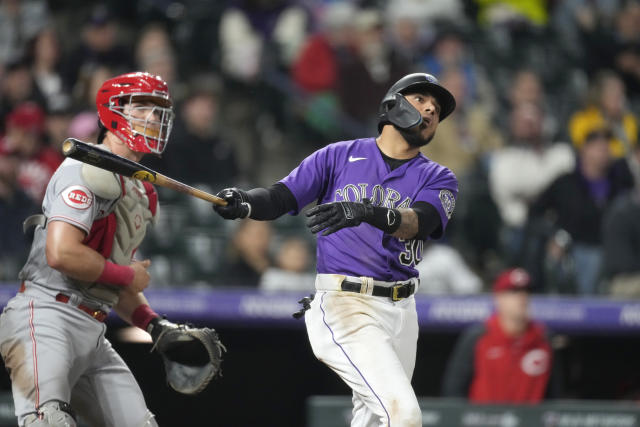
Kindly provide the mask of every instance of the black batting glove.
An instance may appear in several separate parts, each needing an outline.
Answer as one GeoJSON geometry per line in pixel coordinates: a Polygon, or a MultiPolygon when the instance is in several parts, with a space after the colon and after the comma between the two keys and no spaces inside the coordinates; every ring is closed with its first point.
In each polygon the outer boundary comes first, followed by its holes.
{"type": "Polygon", "coordinates": [[[319,205],[308,211],[306,215],[309,219],[307,225],[312,233],[317,233],[324,229],[323,236],[331,234],[345,227],[354,227],[359,225],[365,220],[369,218],[373,215],[373,207],[370,203],[350,202],[333,202],[319,205]]]}
{"type": "Polygon", "coordinates": [[[216,194],[219,197],[227,201],[227,206],[213,205],[213,209],[221,216],[225,219],[230,219],[245,218],[249,216],[251,212],[251,206],[247,201],[247,196],[245,191],[235,188],[226,188],[216,194]]]}

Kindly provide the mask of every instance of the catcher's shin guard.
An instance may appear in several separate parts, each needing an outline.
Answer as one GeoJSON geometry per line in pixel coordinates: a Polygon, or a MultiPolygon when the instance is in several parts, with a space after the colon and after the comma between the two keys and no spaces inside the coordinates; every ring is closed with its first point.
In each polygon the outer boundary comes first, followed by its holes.
{"type": "Polygon", "coordinates": [[[65,402],[55,400],[51,400],[40,405],[38,412],[30,413],[24,418],[22,426],[25,427],[76,427],[75,415],[69,404],[65,402]]]}

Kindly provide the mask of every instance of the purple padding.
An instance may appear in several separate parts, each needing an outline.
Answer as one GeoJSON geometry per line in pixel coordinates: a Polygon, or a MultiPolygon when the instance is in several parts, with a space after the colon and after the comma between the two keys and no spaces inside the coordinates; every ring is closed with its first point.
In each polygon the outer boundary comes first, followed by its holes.
{"type": "MultiPolygon", "coordinates": [[[[232,323],[238,326],[304,328],[304,322],[293,318],[291,314],[297,311],[301,306],[296,302],[310,292],[262,292],[254,288],[232,289],[216,288],[206,289],[181,288],[148,289],[145,293],[155,311],[173,319],[206,322],[232,323]]],[[[533,317],[545,323],[556,332],[577,333],[611,333],[640,334],[640,300],[612,300],[600,298],[533,296],[531,310],[533,317]]],[[[422,330],[445,330],[458,331],[470,324],[485,319],[493,309],[491,296],[486,294],[461,297],[429,296],[419,294],[415,296],[419,324],[422,330]]],[[[19,283],[0,283],[0,306],[4,305],[18,291],[19,283]]]]}

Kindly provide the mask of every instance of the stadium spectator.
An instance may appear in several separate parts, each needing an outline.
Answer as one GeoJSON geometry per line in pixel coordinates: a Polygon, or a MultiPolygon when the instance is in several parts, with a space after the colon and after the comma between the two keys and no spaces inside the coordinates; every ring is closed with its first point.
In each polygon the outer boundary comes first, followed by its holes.
{"type": "Polygon", "coordinates": [[[530,103],[523,103],[514,107],[510,117],[510,144],[495,152],[489,170],[489,188],[504,223],[502,239],[506,256],[512,256],[521,250],[523,231],[527,218],[527,213],[530,205],[551,182],[560,175],[573,170],[575,163],[574,153],[569,145],[564,143],[553,143],[544,136],[542,123],[544,116],[540,106],[530,103]]]}
{"type": "Polygon", "coordinates": [[[3,125],[7,115],[19,105],[27,101],[35,102],[42,106],[46,105],[42,95],[37,88],[30,70],[28,63],[24,60],[20,60],[15,62],[7,64],[5,72],[0,81],[0,121],[3,125]]]}
{"type": "Polygon", "coordinates": [[[604,255],[604,268],[605,276],[609,281],[607,293],[614,297],[634,299],[640,298],[640,230],[638,219],[640,215],[640,195],[637,188],[616,200],[605,215],[603,227],[604,255]]]}
{"type": "Polygon", "coordinates": [[[280,245],[275,257],[275,265],[266,269],[260,279],[259,287],[263,290],[277,290],[304,291],[311,292],[314,290],[315,274],[311,273],[311,263],[312,257],[309,250],[309,246],[306,241],[299,237],[292,236],[285,239],[280,245]]]}
{"type": "Polygon", "coordinates": [[[223,270],[220,276],[222,286],[235,286],[258,287],[262,275],[273,263],[269,252],[272,239],[272,227],[269,222],[247,219],[240,222],[231,237],[231,245],[225,259],[223,270]]]}
{"type": "Polygon", "coordinates": [[[640,3],[637,1],[627,1],[616,17],[615,26],[615,34],[614,57],[612,62],[615,71],[617,71],[623,80],[628,91],[631,97],[640,97],[640,3]]]}
{"type": "Polygon", "coordinates": [[[467,34],[456,26],[449,24],[438,29],[436,36],[428,53],[421,58],[419,68],[428,70],[440,79],[446,70],[454,68],[458,70],[463,74],[467,95],[470,99],[475,100],[478,96],[479,88],[478,86],[482,77],[482,73],[479,66],[473,59],[467,38],[467,34]]]}
{"type": "Polygon", "coordinates": [[[509,108],[513,108],[518,105],[526,103],[531,103],[541,106],[545,106],[545,95],[539,75],[533,69],[523,68],[513,74],[511,84],[507,92],[509,104],[509,108]]]}
{"type": "MultiPolygon", "coordinates": [[[[126,72],[132,70],[132,55],[128,48],[118,38],[119,26],[106,4],[98,3],[93,7],[89,16],[81,29],[81,42],[64,60],[63,78],[66,86],[76,91],[75,86],[77,82],[82,80],[82,76],[86,76],[99,67],[107,67],[115,71],[105,78],[110,78],[121,71],[126,72]]],[[[89,92],[94,94],[97,92],[89,92]]]]}
{"type": "Polygon", "coordinates": [[[49,20],[49,13],[46,0],[4,0],[0,2],[0,63],[4,64],[13,62],[23,57],[25,53],[27,41],[36,35],[40,30],[46,26],[49,20]]]}
{"type": "Polygon", "coordinates": [[[529,316],[529,296],[530,278],[527,272],[519,267],[502,272],[493,283],[493,297],[496,311],[484,323],[470,326],[461,336],[448,363],[443,380],[443,396],[467,398],[474,403],[538,403],[546,397],[556,397],[558,392],[558,371],[553,368],[555,363],[552,348],[544,326],[529,316]]]}
{"type": "MultiPolygon", "coordinates": [[[[64,140],[69,137],[68,129],[73,117],[71,109],[70,101],[65,104],[61,104],[54,109],[48,110],[46,116],[45,134],[46,134],[44,142],[55,151],[61,153],[64,140]]],[[[97,128],[97,120],[95,120],[95,112],[93,118],[97,128]]]]}
{"type": "Polygon", "coordinates": [[[621,0],[623,1],[595,2],[596,6],[592,5],[579,8],[581,26],[582,46],[589,54],[584,56],[584,69],[591,76],[595,75],[600,71],[609,69],[613,70],[621,76],[630,94],[636,97],[640,96],[640,43],[640,4],[635,0],[621,0]],[[602,3],[608,3],[604,7],[602,3]]]}
{"type": "Polygon", "coordinates": [[[70,137],[79,139],[83,141],[96,143],[99,132],[98,122],[95,118],[95,113],[88,111],[84,111],[75,115],[70,121],[68,127],[67,136],[70,137]]]}
{"type": "Polygon", "coordinates": [[[552,218],[552,228],[565,230],[571,238],[570,255],[575,263],[577,290],[582,295],[596,294],[601,273],[602,259],[602,220],[603,214],[613,199],[632,184],[626,176],[621,180],[612,166],[609,144],[611,132],[603,121],[590,122],[583,140],[575,141],[579,148],[575,170],[556,178],[532,205],[529,214],[530,220],[552,218]]]}
{"type": "Polygon", "coordinates": [[[532,104],[541,108],[544,113],[542,125],[542,132],[546,135],[551,135],[555,132],[557,125],[555,115],[554,105],[550,105],[548,97],[544,89],[540,73],[531,68],[524,67],[519,69],[511,74],[508,79],[508,84],[503,90],[501,86],[496,86],[499,103],[499,109],[496,115],[496,119],[499,126],[505,133],[509,132],[510,124],[509,122],[511,114],[518,106],[526,104],[532,104]]]}
{"type": "Polygon", "coordinates": [[[291,67],[293,80],[303,90],[310,93],[332,91],[336,89],[338,78],[338,71],[337,56],[345,54],[350,40],[352,30],[351,25],[356,10],[350,3],[338,2],[326,6],[319,15],[319,31],[308,37],[291,67]]]}
{"type": "MultiPolygon", "coordinates": [[[[302,91],[304,95],[302,102],[303,119],[309,130],[319,135],[315,139],[324,141],[340,132],[340,119],[341,111],[337,95],[339,76],[339,58],[349,54],[349,46],[353,31],[351,26],[356,9],[352,4],[345,2],[337,2],[326,5],[319,14],[318,23],[319,30],[307,39],[291,65],[291,74],[293,81],[302,91]]],[[[305,138],[316,137],[307,131],[305,138]]]]}
{"type": "Polygon", "coordinates": [[[102,65],[93,64],[84,68],[78,76],[78,79],[73,88],[72,94],[73,98],[73,103],[76,109],[81,110],[91,111],[95,110],[95,100],[93,99],[94,95],[99,88],[102,82],[114,76],[115,74],[112,68],[102,65]]]}
{"type": "Polygon", "coordinates": [[[465,2],[460,0],[451,0],[444,2],[437,0],[390,0],[383,4],[386,4],[385,15],[394,21],[401,17],[406,18],[413,17],[416,21],[423,22],[426,28],[431,28],[438,23],[446,23],[469,24],[469,20],[465,14],[465,2]]]}
{"type": "Polygon", "coordinates": [[[61,67],[61,54],[59,41],[55,30],[51,27],[47,27],[41,31],[29,42],[27,55],[27,59],[31,67],[31,71],[36,87],[43,96],[45,100],[45,107],[46,111],[57,111],[68,108],[70,98],[68,89],[64,85],[60,69],[61,67]]]}
{"type": "Polygon", "coordinates": [[[605,121],[613,133],[613,137],[610,143],[613,156],[617,158],[625,156],[637,144],[638,134],[638,122],[633,112],[629,110],[625,93],[625,85],[618,75],[610,71],[603,71],[594,79],[587,107],[574,113],[569,122],[569,132],[574,145],[578,145],[584,138],[592,122],[605,121]]]}
{"type": "Polygon", "coordinates": [[[605,213],[603,221],[602,232],[604,251],[603,271],[608,282],[607,291],[611,296],[625,298],[640,298],[640,224],[638,220],[640,213],[640,147],[636,146],[633,155],[628,157],[629,166],[635,179],[635,185],[627,192],[619,196],[611,205],[605,213]]]}
{"type": "Polygon", "coordinates": [[[288,1],[260,2],[241,0],[224,10],[221,17],[219,38],[221,55],[221,68],[225,74],[239,81],[252,84],[258,79],[266,65],[274,62],[278,65],[290,64],[295,57],[306,38],[307,26],[307,16],[300,6],[288,1]]]}
{"type": "Polygon", "coordinates": [[[554,31],[557,35],[558,43],[563,49],[563,54],[568,55],[578,63],[587,65],[584,61],[599,61],[598,55],[588,54],[590,46],[586,46],[592,38],[600,37],[600,32],[610,29],[618,11],[625,0],[565,0],[554,5],[552,19],[554,31]]]}
{"type": "Polygon", "coordinates": [[[428,294],[453,295],[472,294],[476,294],[482,291],[483,284],[481,278],[470,269],[458,251],[454,248],[445,244],[433,242],[427,242],[423,251],[422,260],[415,266],[419,273],[420,281],[420,286],[417,292],[428,294]]]}
{"type": "Polygon", "coordinates": [[[377,118],[371,114],[370,105],[377,105],[392,84],[410,71],[410,65],[403,60],[397,52],[393,51],[385,41],[385,31],[383,19],[379,11],[375,9],[361,9],[357,11],[353,24],[354,31],[351,48],[351,55],[341,57],[342,61],[339,64],[339,73],[338,94],[342,110],[352,118],[368,129],[375,129],[377,118]]]}
{"type": "Polygon", "coordinates": [[[437,132],[432,142],[420,149],[429,158],[450,168],[460,180],[464,180],[473,166],[478,162],[488,164],[491,153],[495,150],[503,146],[503,137],[499,130],[493,125],[491,118],[491,112],[487,105],[474,101],[468,89],[468,81],[465,77],[463,70],[458,68],[446,69],[440,80],[444,86],[448,88],[456,99],[456,109],[447,120],[440,124],[437,132]]]}
{"type": "Polygon", "coordinates": [[[180,90],[173,90],[178,79],[174,49],[170,40],[170,36],[166,28],[162,24],[154,23],[142,29],[135,50],[135,56],[136,68],[162,77],[172,89],[172,93],[180,90]]]}
{"type": "Polygon", "coordinates": [[[498,26],[502,26],[510,28],[517,32],[519,26],[532,26],[536,27],[546,25],[548,18],[548,7],[545,0],[533,0],[524,2],[517,0],[473,0],[477,7],[477,17],[479,25],[488,28],[498,26]]]}
{"type": "Polygon", "coordinates": [[[20,160],[18,175],[18,184],[36,204],[42,202],[47,185],[54,172],[63,160],[62,155],[45,144],[43,140],[45,121],[45,115],[41,108],[35,103],[26,103],[19,106],[8,115],[6,124],[7,132],[0,142],[0,153],[9,153],[17,156],[20,160]]]}
{"type": "Polygon", "coordinates": [[[172,135],[177,144],[169,144],[163,158],[152,158],[147,162],[152,168],[164,171],[167,175],[191,185],[204,184],[208,186],[218,186],[233,182],[239,174],[234,148],[224,140],[220,132],[220,102],[219,98],[220,84],[214,76],[208,75],[202,75],[191,79],[191,89],[179,110],[172,135]]]}
{"type": "Polygon", "coordinates": [[[13,155],[0,154],[0,237],[0,280],[15,280],[20,269],[26,258],[29,247],[28,239],[23,232],[22,223],[29,215],[39,212],[39,206],[18,186],[17,179],[20,162],[19,158],[13,155]]]}

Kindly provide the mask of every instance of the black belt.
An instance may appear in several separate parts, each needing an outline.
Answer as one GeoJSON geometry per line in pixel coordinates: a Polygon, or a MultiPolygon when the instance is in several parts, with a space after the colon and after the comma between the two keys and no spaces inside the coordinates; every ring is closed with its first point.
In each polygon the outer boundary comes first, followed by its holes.
{"type": "MultiPolygon", "coordinates": [[[[388,287],[378,285],[374,285],[373,288],[372,295],[391,298],[394,301],[398,301],[412,295],[415,291],[415,285],[413,282],[409,282],[388,287]]],[[[352,282],[344,280],[341,285],[341,290],[352,292],[361,293],[362,283],[352,282]]]]}

